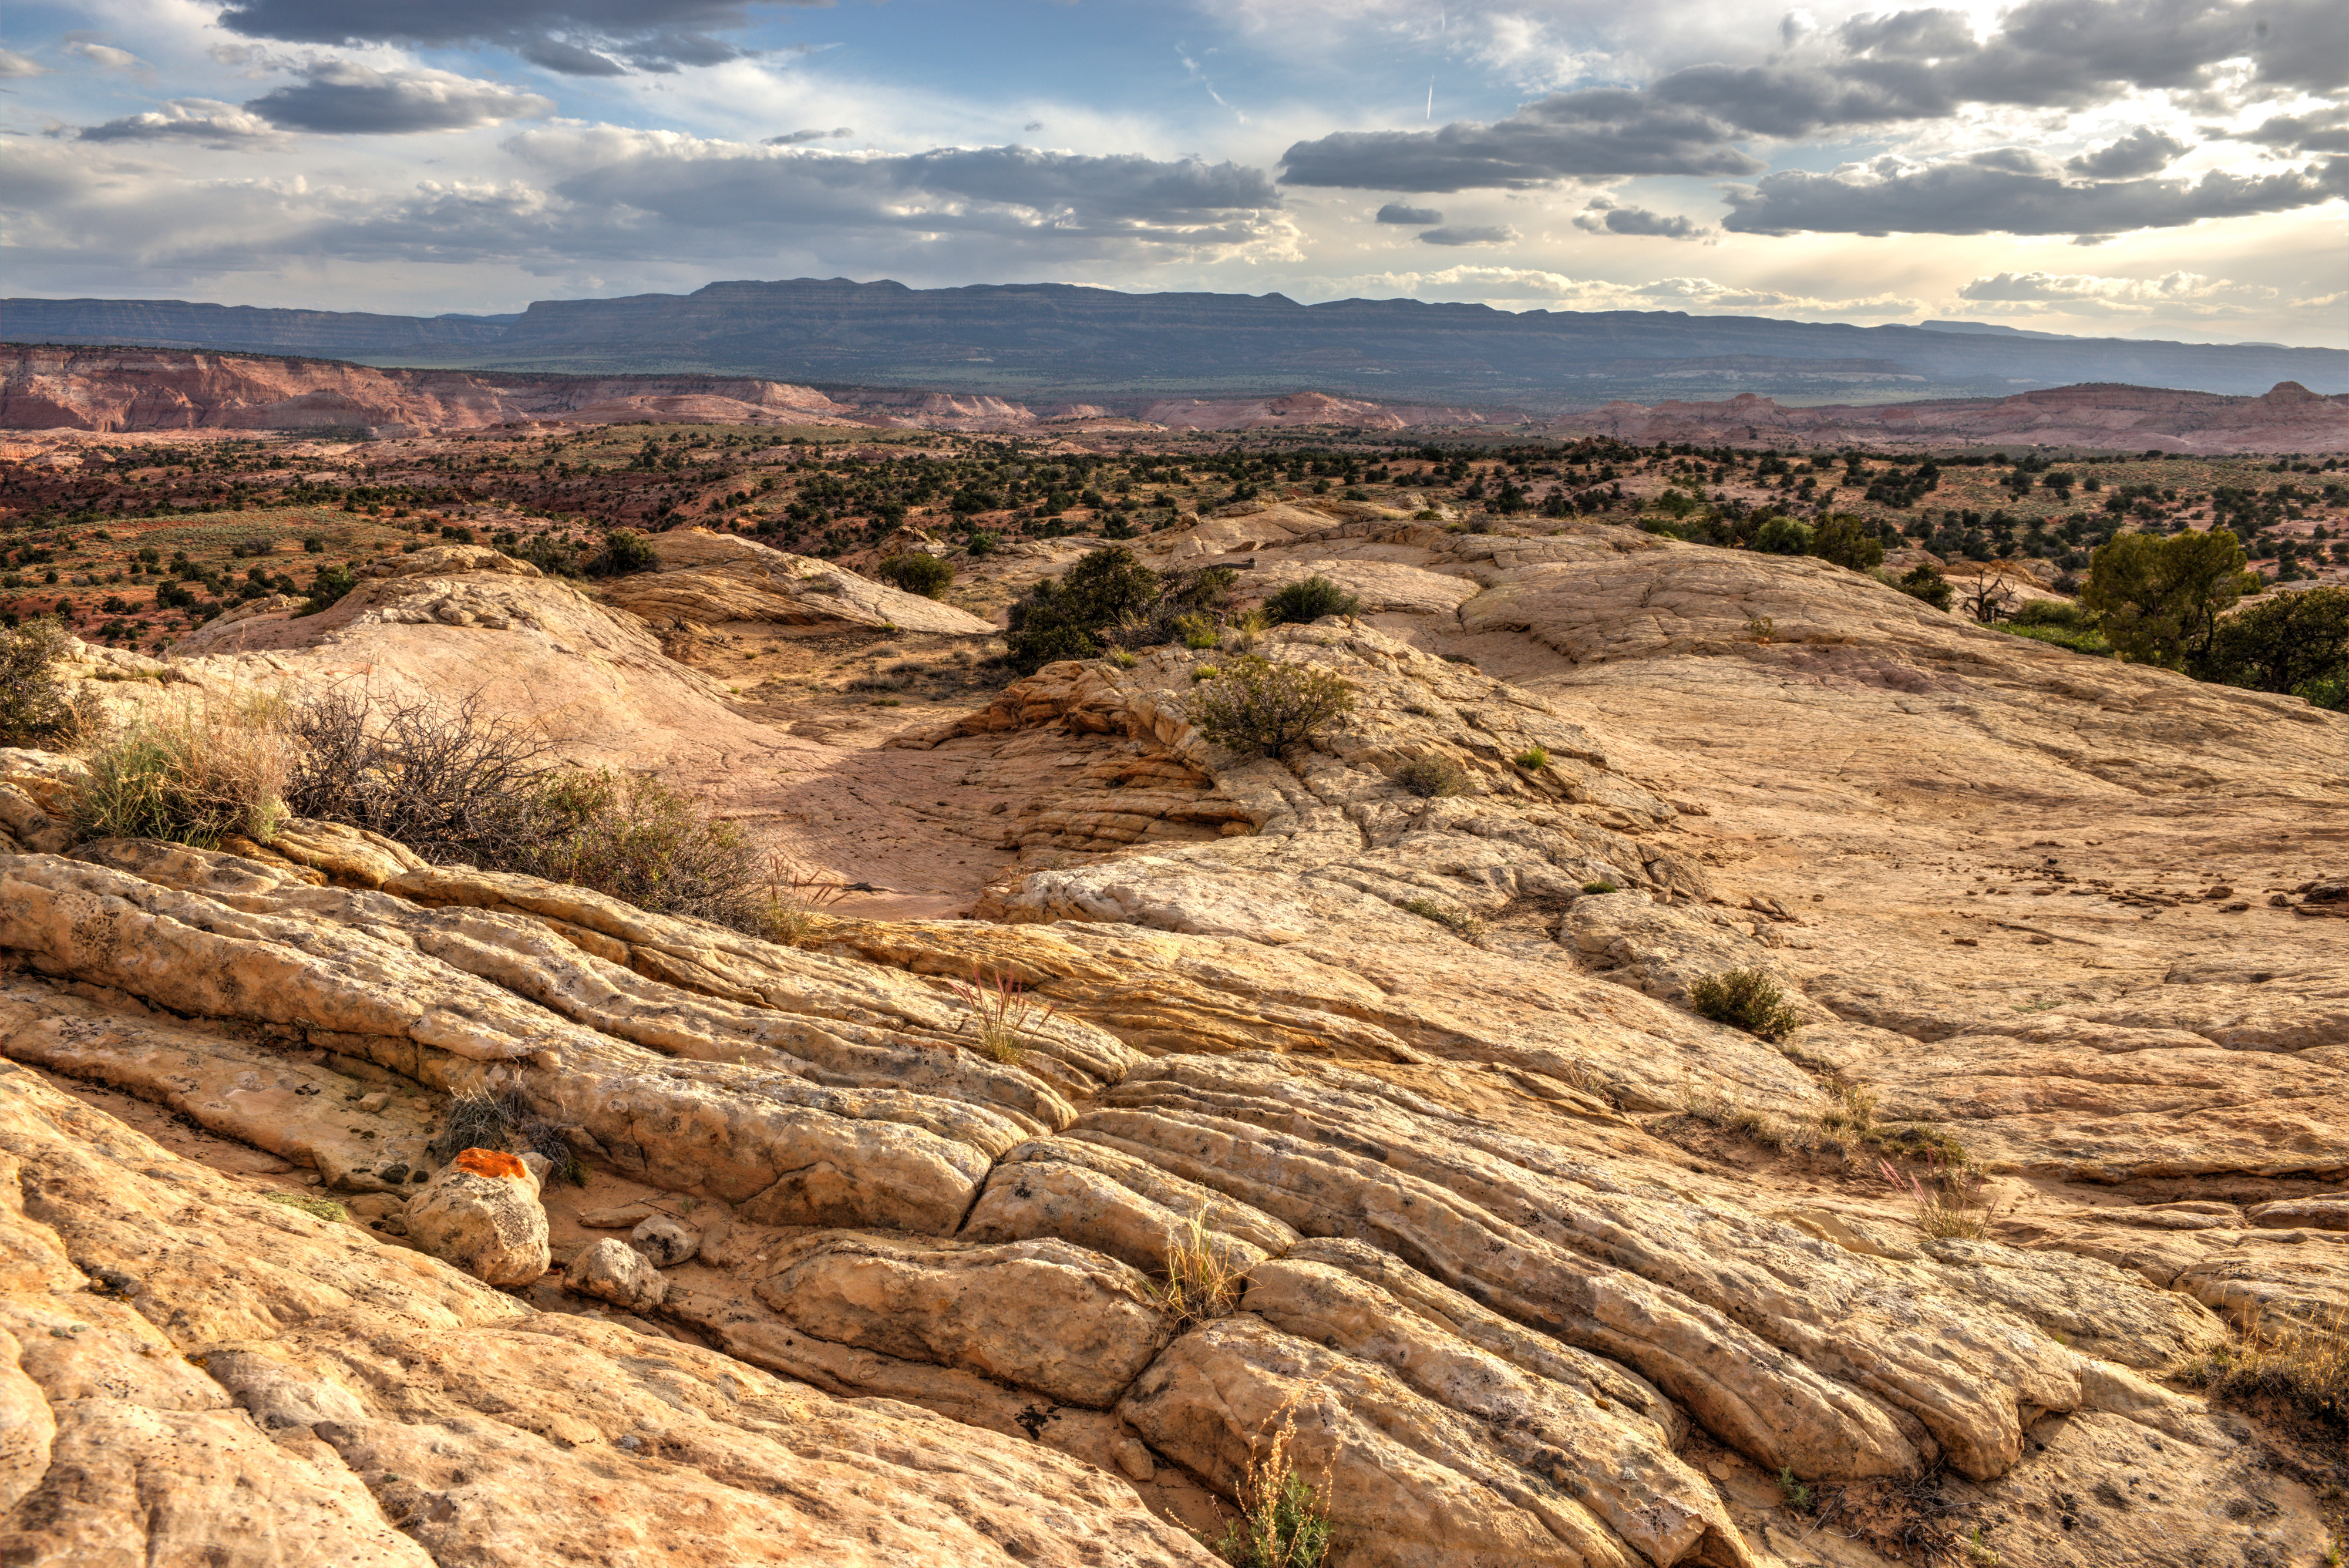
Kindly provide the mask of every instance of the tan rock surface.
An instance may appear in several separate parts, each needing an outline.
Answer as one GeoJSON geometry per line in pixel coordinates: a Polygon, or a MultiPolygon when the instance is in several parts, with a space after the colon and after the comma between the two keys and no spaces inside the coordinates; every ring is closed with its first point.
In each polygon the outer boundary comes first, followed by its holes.
{"type": "Polygon", "coordinates": [[[993,625],[951,606],[879,583],[827,561],[790,555],[734,535],[693,527],[657,534],[648,541],[661,562],[658,570],[616,578],[603,589],[604,599],[657,626],[682,620],[715,627],[748,621],[789,627],[848,627],[984,636],[996,629],[993,625]]]}

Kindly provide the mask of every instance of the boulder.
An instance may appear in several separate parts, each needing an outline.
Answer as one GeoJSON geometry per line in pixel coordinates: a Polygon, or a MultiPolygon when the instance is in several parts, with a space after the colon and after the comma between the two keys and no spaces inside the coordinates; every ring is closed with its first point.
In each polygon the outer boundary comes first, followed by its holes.
{"type": "Polygon", "coordinates": [[[500,1151],[469,1148],[408,1202],[405,1213],[410,1239],[422,1249],[492,1285],[516,1286],[531,1284],[547,1272],[550,1262],[548,1221],[539,1199],[540,1178],[518,1157],[500,1151]]]}
{"type": "Polygon", "coordinates": [[[628,1241],[656,1269],[672,1267],[694,1257],[701,1239],[694,1229],[666,1214],[654,1214],[633,1228],[628,1241]]]}
{"type": "Polygon", "coordinates": [[[660,1305],[667,1295],[667,1280],[643,1252],[616,1238],[604,1237],[581,1251],[566,1269],[563,1282],[567,1290],[609,1302],[631,1312],[643,1312],[660,1305]]]}

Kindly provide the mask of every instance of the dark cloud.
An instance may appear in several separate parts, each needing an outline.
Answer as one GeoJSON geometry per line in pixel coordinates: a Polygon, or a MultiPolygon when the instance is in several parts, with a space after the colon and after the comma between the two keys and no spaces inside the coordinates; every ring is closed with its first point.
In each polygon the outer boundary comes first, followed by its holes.
{"type": "Polygon", "coordinates": [[[582,213],[646,214],[679,228],[731,230],[834,228],[843,233],[994,234],[1080,251],[1088,244],[1224,246],[1257,238],[1280,198],[1262,171],[1235,164],[1048,152],[1021,147],[947,149],[912,155],[833,153],[701,143],[688,146],[634,132],[551,130],[519,136],[509,145],[552,175],[550,192],[582,213]]]}
{"type": "Polygon", "coordinates": [[[1744,137],[1794,138],[1953,116],[1970,105],[2054,109],[2085,109],[2147,90],[2240,97],[2349,87],[2349,6],[2325,0],[2031,0],[2001,16],[1994,33],[1978,40],[1964,13],[1932,6],[1857,17],[1837,29],[1831,51],[1814,63],[1704,64],[1672,72],[1639,89],[1586,89],[1553,94],[1490,126],[1461,121],[1432,131],[1349,132],[1294,144],[1284,157],[1286,183],[1402,191],[1522,189],[1575,177],[1754,172],[1764,166],[1733,145],[1744,137]],[[2251,61],[2248,83],[2230,82],[2231,61],[2251,61]]]}
{"type": "Polygon", "coordinates": [[[764,139],[763,146],[797,146],[829,140],[838,140],[849,138],[854,134],[852,127],[839,127],[829,130],[803,129],[764,139]]]}
{"type": "Polygon", "coordinates": [[[1292,145],[1283,156],[1283,183],[1418,192],[1449,192],[1478,187],[1525,189],[1579,177],[1677,174],[1709,176],[1753,174],[1765,166],[1726,143],[1728,129],[1709,115],[1625,89],[1601,88],[1562,94],[1521,108],[1515,115],[1488,126],[1461,121],[1430,132],[1344,132],[1292,145]]]}
{"type": "Polygon", "coordinates": [[[2290,152],[2309,153],[2321,152],[2349,153],[2349,103],[2317,109],[2303,115],[2271,117],[2251,130],[2237,133],[2231,138],[2290,152]]]}
{"type": "Polygon", "coordinates": [[[378,71],[346,61],[327,61],[307,68],[305,81],[273,91],[244,107],[281,129],[334,134],[396,134],[460,130],[547,113],[554,106],[543,97],[495,84],[434,70],[378,71]]]}
{"type": "Polygon", "coordinates": [[[1516,229],[1504,225],[1491,226],[1450,226],[1427,230],[1417,236],[1421,243],[1443,246],[1470,246],[1501,244],[1513,242],[1519,237],[1516,229]]]}
{"type": "Polygon", "coordinates": [[[2108,180],[2132,179],[2158,172],[2191,149],[2190,145],[2150,128],[2143,127],[2106,145],[2068,160],[2064,168],[2075,175],[2108,180]]]}
{"type": "Polygon", "coordinates": [[[1622,235],[1689,239],[1700,237],[1711,232],[1707,227],[1683,216],[1661,214],[1637,207],[1624,207],[1603,198],[1595,201],[1573,221],[1576,227],[1589,233],[1609,233],[1622,235]]]}
{"type": "Polygon", "coordinates": [[[2337,159],[2257,178],[2214,171],[2198,181],[2140,179],[2107,182],[2069,182],[2054,164],[2025,151],[2006,149],[1923,165],[1885,158],[1861,170],[1826,174],[1787,171],[1724,192],[1733,210],[1723,226],[1732,232],[1776,234],[1807,232],[1880,235],[1893,233],[2101,235],[2304,208],[2343,195],[2349,160],[2337,159]]]}
{"type": "MultiPolygon", "coordinates": [[[[388,6],[373,0],[241,0],[220,14],[221,25],[243,36],[324,44],[395,43],[428,46],[489,44],[510,47],[548,70],[585,76],[612,75],[626,66],[656,72],[718,63],[740,57],[744,51],[716,35],[745,29],[750,23],[750,5],[742,0],[414,0],[388,6]]],[[[802,0],[761,0],[767,4],[799,4],[802,0]]]]}
{"type": "Polygon", "coordinates": [[[1387,202],[1377,211],[1375,221],[1381,224],[1426,225],[1441,223],[1444,213],[1438,209],[1415,207],[1398,202],[1387,202]]]}

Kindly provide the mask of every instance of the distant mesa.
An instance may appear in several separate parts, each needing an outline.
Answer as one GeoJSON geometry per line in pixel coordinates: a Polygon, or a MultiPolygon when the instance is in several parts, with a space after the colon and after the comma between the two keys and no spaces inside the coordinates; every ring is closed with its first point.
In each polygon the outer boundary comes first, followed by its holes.
{"type": "Polygon", "coordinates": [[[1869,403],[1789,403],[1749,391],[1725,400],[1612,400],[1596,408],[1544,414],[1502,406],[1351,398],[1310,389],[1268,396],[1108,398],[1079,402],[937,390],[820,389],[754,378],[666,374],[585,376],[385,369],[343,362],[162,349],[0,346],[0,430],[92,431],[367,430],[379,436],[484,429],[520,423],[603,424],[636,421],[1009,431],[1102,428],[1237,431],[1328,428],[1393,431],[1502,427],[1531,436],[1604,435],[1639,443],[1860,445],[2032,444],[2136,447],[2197,453],[2349,451],[2349,396],[2319,394],[2290,380],[2251,397],[2095,382],[1978,398],[1869,403]]]}
{"type": "MultiPolygon", "coordinates": [[[[1142,394],[1216,400],[1308,385],[1340,398],[1560,411],[1609,401],[1764,395],[1828,400],[1991,396],[2021,389],[2102,382],[2253,396],[2288,379],[2326,395],[2349,391],[2349,354],[2340,350],[2063,337],[1986,323],[1857,326],[1664,311],[1504,311],[1475,304],[1356,298],[1305,306],[1278,295],[1134,294],[1053,283],[913,290],[898,283],[805,278],[713,283],[690,294],[536,302],[516,317],[419,317],[248,307],[161,300],[17,299],[0,301],[0,336],[17,343],[132,346],[310,356],[404,368],[591,375],[662,371],[817,386],[864,386],[1088,405],[1142,394]]],[[[1440,211],[1389,202],[1380,221],[1417,226],[1442,217],[1440,211]]]]}

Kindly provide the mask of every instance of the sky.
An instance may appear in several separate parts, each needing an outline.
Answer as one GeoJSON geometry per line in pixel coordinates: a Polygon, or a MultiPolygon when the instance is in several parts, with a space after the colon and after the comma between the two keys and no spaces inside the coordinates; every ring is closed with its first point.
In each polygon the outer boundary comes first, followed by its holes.
{"type": "Polygon", "coordinates": [[[2339,0],[2066,0],[1886,10],[1823,5],[1780,11],[1716,0],[843,0],[832,5],[723,0],[16,0],[0,17],[0,278],[5,292],[419,314],[515,312],[533,300],[688,291],[712,280],[838,276],[931,286],[1054,280],[1122,289],[1477,301],[1503,309],[1668,310],[1863,323],[1960,320],[2096,336],[2349,347],[2349,6],[2339,0]]]}

